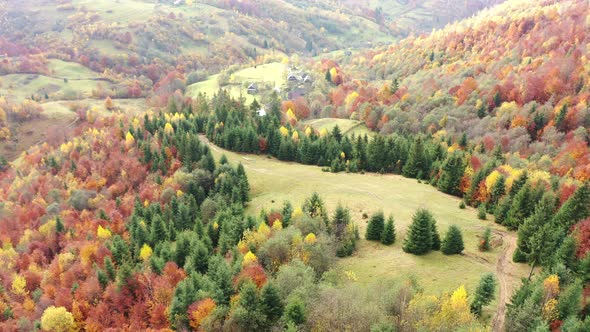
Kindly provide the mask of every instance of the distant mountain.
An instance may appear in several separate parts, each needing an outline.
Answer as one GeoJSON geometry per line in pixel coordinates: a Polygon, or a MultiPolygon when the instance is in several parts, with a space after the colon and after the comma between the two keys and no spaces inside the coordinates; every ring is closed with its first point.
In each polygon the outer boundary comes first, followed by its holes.
{"type": "Polygon", "coordinates": [[[197,69],[214,72],[231,65],[251,62],[260,56],[275,57],[285,53],[312,55],[343,48],[372,46],[389,43],[414,32],[419,33],[443,26],[454,19],[466,17],[487,6],[502,2],[501,0],[454,1],[374,1],[360,3],[356,1],[210,0],[197,1],[187,0],[145,1],[134,0],[98,1],[64,0],[33,0],[25,2],[9,1],[0,6],[1,52],[12,56],[43,52],[46,56],[57,57],[81,63],[98,72],[109,71],[136,76],[144,75],[155,81],[171,69],[189,72],[197,69]]]}

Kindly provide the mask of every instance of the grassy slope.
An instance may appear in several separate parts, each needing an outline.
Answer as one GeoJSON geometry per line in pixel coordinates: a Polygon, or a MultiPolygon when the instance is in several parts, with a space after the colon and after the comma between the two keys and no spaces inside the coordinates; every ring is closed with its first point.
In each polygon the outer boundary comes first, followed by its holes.
{"type": "MultiPolygon", "coordinates": [[[[228,91],[235,98],[242,96],[246,99],[246,103],[250,104],[256,96],[248,95],[244,86],[244,82],[253,82],[269,84],[275,86],[279,86],[285,82],[285,65],[277,62],[275,62],[246,68],[233,73],[232,78],[229,85],[222,86],[222,88],[228,91]]],[[[205,93],[211,96],[219,90],[220,86],[218,82],[218,75],[212,75],[205,81],[193,84],[187,87],[187,96],[195,96],[199,93],[205,93]]]]}
{"type": "Polygon", "coordinates": [[[370,136],[375,134],[371,132],[362,121],[345,119],[331,118],[322,118],[320,119],[315,119],[303,121],[300,123],[303,127],[310,126],[319,131],[325,128],[330,132],[334,127],[334,126],[338,125],[341,131],[345,135],[353,136],[353,134],[357,136],[366,134],[370,136]]]}
{"type": "MultiPolygon", "coordinates": [[[[29,98],[32,94],[42,96],[46,93],[59,99],[63,94],[72,91],[81,98],[89,97],[99,82],[92,79],[100,78],[100,74],[74,62],[69,62],[53,59],[48,61],[48,67],[50,71],[49,76],[32,74],[12,74],[1,76],[0,81],[2,84],[0,87],[0,95],[4,95],[17,100],[29,98]],[[63,78],[69,79],[69,82],[64,82],[63,78]]],[[[109,85],[106,81],[101,83],[105,85],[109,85]]]]}
{"type": "MultiPolygon", "coordinates": [[[[366,221],[362,219],[362,212],[370,213],[382,209],[386,215],[393,214],[396,223],[397,241],[392,247],[387,247],[360,239],[358,252],[352,257],[338,260],[338,267],[344,271],[353,271],[358,278],[357,284],[363,285],[389,278],[401,278],[415,275],[426,292],[435,293],[453,289],[463,284],[472,292],[483,273],[495,271],[501,247],[495,248],[490,253],[482,253],[477,250],[478,237],[487,226],[500,230],[493,222],[476,220],[476,210],[469,208],[463,211],[458,208],[460,199],[441,193],[430,185],[420,184],[415,180],[395,175],[328,173],[322,172],[319,167],[282,162],[262,156],[235,154],[213,146],[214,155],[218,157],[223,153],[234,163],[240,162],[244,164],[250,181],[252,198],[247,212],[257,214],[260,209],[280,209],[283,200],[289,200],[296,206],[300,206],[311,192],[316,191],[323,197],[329,210],[333,211],[339,202],[351,209],[351,217],[359,227],[362,237],[366,228],[366,221]],[[432,211],[437,220],[439,232],[442,238],[451,224],[458,225],[462,230],[466,248],[464,255],[447,257],[437,251],[421,257],[405,254],[400,247],[414,211],[424,206],[432,211]]],[[[515,286],[528,271],[527,266],[520,264],[510,264],[509,286],[515,286]]],[[[493,305],[487,313],[492,311],[493,305]]]]}

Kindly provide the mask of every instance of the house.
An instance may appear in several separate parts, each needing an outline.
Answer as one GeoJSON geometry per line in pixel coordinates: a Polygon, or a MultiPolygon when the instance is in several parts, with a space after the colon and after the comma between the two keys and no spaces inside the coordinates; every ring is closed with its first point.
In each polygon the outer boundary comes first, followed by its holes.
{"type": "Polygon", "coordinates": [[[247,88],[247,93],[253,95],[258,93],[258,88],[256,83],[251,83],[247,88]]]}
{"type": "Polygon", "coordinates": [[[295,82],[300,80],[298,76],[292,73],[291,73],[287,76],[287,80],[291,82],[295,82]]]}
{"type": "Polygon", "coordinates": [[[303,78],[303,83],[313,83],[313,81],[311,77],[307,74],[305,74],[303,78]]]}

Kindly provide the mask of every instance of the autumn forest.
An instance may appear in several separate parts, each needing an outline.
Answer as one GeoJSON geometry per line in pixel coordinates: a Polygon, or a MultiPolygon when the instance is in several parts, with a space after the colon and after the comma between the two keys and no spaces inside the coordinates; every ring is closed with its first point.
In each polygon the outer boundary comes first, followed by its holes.
{"type": "Polygon", "coordinates": [[[398,0],[394,1],[220,0],[10,0],[0,2],[0,331],[359,331],[382,332],[458,331],[590,331],[590,4],[584,0],[398,0]]]}

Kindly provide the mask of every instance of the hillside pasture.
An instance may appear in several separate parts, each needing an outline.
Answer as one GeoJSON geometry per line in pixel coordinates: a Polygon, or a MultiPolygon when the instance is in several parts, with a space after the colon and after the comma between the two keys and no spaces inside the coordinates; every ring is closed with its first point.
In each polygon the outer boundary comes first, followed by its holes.
{"type": "MultiPolygon", "coordinates": [[[[251,187],[251,200],[247,212],[256,216],[260,208],[268,211],[281,208],[283,202],[288,199],[296,207],[301,206],[306,198],[314,191],[319,192],[331,214],[339,203],[350,208],[352,220],[358,225],[361,236],[356,253],[351,257],[338,260],[337,269],[354,273],[357,279],[351,282],[366,285],[384,279],[402,279],[414,275],[427,293],[438,293],[455,289],[464,284],[472,293],[483,273],[496,271],[496,265],[507,242],[515,238],[515,234],[508,233],[491,221],[481,221],[476,218],[477,210],[470,208],[463,210],[458,208],[460,199],[442,193],[430,185],[396,175],[330,173],[322,172],[319,167],[283,162],[263,156],[236,154],[212,145],[212,150],[217,159],[224,153],[232,163],[241,162],[245,167],[251,187]],[[439,232],[442,239],[450,225],[456,225],[462,230],[466,249],[462,255],[445,256],[439,252],[433,252],[423,256],[414,256],[403,252],[401,246],[413,214],[419,208],[428,208],[436,218],[439,232]],[[363,239],[368,219],[362,215],[370,215],[377,211],[383,211],[386,216],[394,215],[398,241],[390,247],[363,239]],[[497,245],[492,251],[484,253],[477,250],[479,238],[487,226],[494,230],[494,238],[497,245]]],[[[508,286],[510,292],[519,284],[520,278],[527,275],[528,269],[525,264],[515,264],[509,261],[508,286]]]]}
{"type": "Polygon", "coordinates": [[[323,118],[319,119],[313,119],[307,120],[300,122],[299,126],[303,128],[310,126],[316,130],[321,132],[324,128],[330,133],[337,124],[342,134],[350,137],[353,135],[357,136],[361,135],[362,136],[366,135],[371,136],[375,134],[361,121],[355,120],[332,118],[323,118]]]}
{"type": "Polygon", "coordinates": [[[253,95],[247,94],[247,86],[251,83],[257,83],[260,89],[262,85],[268,85],[274,87],[281,86],[285,81],[286,67],[283,63],[274,62],[272,63],[264,64],[239,70],[231,74],[228,84],[219,85],[220,74],[209,76],[207,80],[189,85],[186,90],[186,96],[193,97],[201,93],[211,96],[219,91],[220,88],[229,92],[233,98],[245,98],[246,104],[249,104],[256,98],[260,99],[259,95],[267,91],[260,91],[259,94],[253,95]]]}

